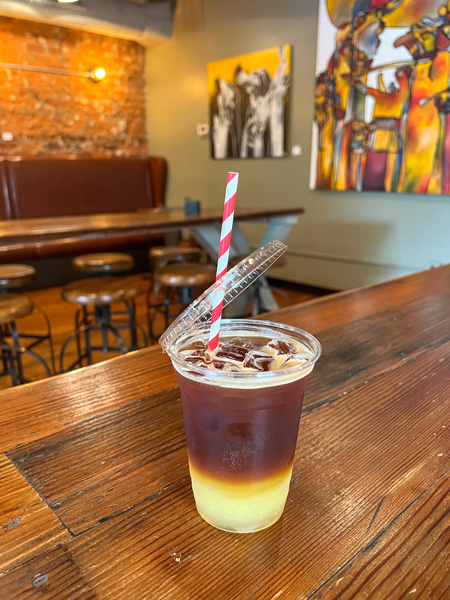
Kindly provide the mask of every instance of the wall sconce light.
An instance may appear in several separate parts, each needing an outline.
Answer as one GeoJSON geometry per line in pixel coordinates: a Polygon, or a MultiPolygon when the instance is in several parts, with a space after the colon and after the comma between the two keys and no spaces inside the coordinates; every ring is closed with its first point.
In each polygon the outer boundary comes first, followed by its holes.
{"type": "Polygon", "coordinates": [[[85,72],[77,72],[60,69],[43,67],[39,67],[6,63],[0,61],[0,68],[13,69],[52,74],[65,75],[88,78],[93,82],[97,83],[105,78],[106,73],[103,68],[92,68],[85,72]]]}
{"type": "Polygon", "coordinates": [[[106,74],[105,70],[102,68],[94,68],[88,70],[89,76],[89,77],[93,82],[97,83],[103,79],[105,79],[104,78],[106,74]]]}

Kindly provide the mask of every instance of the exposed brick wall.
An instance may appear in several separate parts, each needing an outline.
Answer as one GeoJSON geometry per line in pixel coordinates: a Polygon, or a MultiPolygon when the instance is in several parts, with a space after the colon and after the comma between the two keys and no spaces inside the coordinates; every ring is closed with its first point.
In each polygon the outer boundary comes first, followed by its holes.
{"type": "Polygon", "coordinates": [[[0,155],[43,154],[80,154],[147,155],[145,79],[145,49],[135,42],[66,28],[0,16],[0,62],[24,65],[55,68],[78,72],[101,66],[106,70],[106,78],[98,84],[81,77],[31,72],[0,68],[0,132],[11,132],[14,136],[11,142],[0,141],[0,155]]]}

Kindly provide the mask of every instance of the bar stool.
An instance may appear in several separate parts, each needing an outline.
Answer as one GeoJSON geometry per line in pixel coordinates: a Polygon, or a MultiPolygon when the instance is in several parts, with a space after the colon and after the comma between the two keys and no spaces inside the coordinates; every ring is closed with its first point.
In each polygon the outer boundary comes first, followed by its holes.
{"type": "MultiPolygon", "coordinates": [[[[130,254],[115,252],[105,252],[103,253],[94,253],[81,255],[74,258],[72,262],[72,268],[76,271],[88,274],[98,275],[104,277],[108,277],[112,274],[131,270],[134,265],[134,258],[130,254]]],[[[76,311],[75,320],[75,330],[81,325],[82,319],[82,310],[80,306],[76,311]]],[[[124,311],[112,311],[110,316],[123,315],[124,311]]]]}
{"type": "Polygon", "coordinates": [[[150,275],[150,286],[147,293],[147,307],[150,303],[150,294],[153,291],[156,300],[160,290],[160,285],[154,280],[154,272],[159,269],[173,263],[190,262],[199,262],[204,253],[201,248],[186,246],[156,246],[149,249],[150,275]]]}
{"type": "Polygon", "coordinates": [[[72,267],[77,271],[85,273],[100,274],[108,275],[114,273],[127,271],[132,269],[134,265],[134,259],[130,254],[110,252],[111,253],[97,253],[82,255],[75,257],[72,262],[72,267]]]}
{"type": "MultiPolygon", "coordinates": [[[[32,282],[36,277],[36,269],[30,265],[22,264],[5,264],[0,266],[0,295],[9,295],[10,290],[14,290],[22,287],[32,282]]],[[[22,333],[18,334],[21,340],[28,340],[28,343],[23,346],[24,349],[30,350],[42,342],[48,341],[50,350],[51,366],[54,374],[56,371],[53,342],[50,323],[47,315],[43,309],[30,300],[32,308],[31,313],[35,309],[42,317],[46,326],[46,333],[42,334],[34,333],[22,333]]],[[[10,327],[4,322],[2,333],[2,339],[10,337],[14,338],[12,330],[15,326],[10,327]]],[[[45,360],[44,361],[46,369],[51,376],[51,373],[45,360]]],[[[44,360],[39,357],[39,361],[44,360]]]]}
{"type": "Polygon", "coordinates": [[[154,274],[155,284],[166,287],[166,294],[162,303],[150,305],[149,310],[149,333],[150,341],[154,341],[157,337],[154,328],[154,322],[157,315],[161,313],[164,317],[164,329],[168,327],[170,320],[182,312],[196,297],[195,288],[200,287],[205,289],[214,282],[216,273],[216,267],[212,265],[192,263],[183,263],[179,264],[170,264],[155,271],[154,274]],[[171,299],[171,292],[175,291],[176,295],[176,299],[171,299]],[[176,311],[172,313],[170,307],[177,306],[176,311]]]}
{"type": "Polygon", "coordinates": [[[81,366],[84,358],[88,365],[92,364],[92,351],[101,351],[105,353],[117,351],[123,354],[139,348],[137,338],[137,328],[141,331],[146,346],[147,337],[143,329],[136,322],[136,315],[134,299],[140,294],[140,285],[121,277],[93,277],[72,282],[63,287],[62,294],[62,299],[78,306],[75,323],[75,330],[66,340],[61,348],[60,359],[60,371],[70,370],[77,366],[81,366]],[[64,358],[68,346],[75,338],[77,347],[77,359],[64,369],[64,358]],[[96,331],[101,332],[102,345],[93,345],[91,334],[96,331]],[[125,305],[125,311],[111,311],[111,304],[122,301],[125,305]],[[119,331],[126,330],[130,333],[130,345],[127,346],[123,337],[119,331]],[[117,346],[111,346],[108,337],[108,333],[113,335],[117,346]],[[121,321],[113,318],[119,315],[125,315],[126,319],[121,321]],[[81,347],[81,336],[84,336],[84,352],[81,347]],[[88,309],[93,306],[93,310],[88,309]]]}
{"type": "Polygon", "coordinates": [[[47,376],[51,377],[52,374],[45,360],[31,349],[32,345],[25,347],[21,344],[20,338],[16,324],[16,319],[27,316],[32,313],[34,306],[32,301],[26,294],[1,293],[0,296],[0,359],[3,364],[3,369],[0,373],[0,377],[8,375],[11,377],[12,385],[15,386],[30,382],[31,380],[25,377],[22,357],[26,355],[30,356],[37,360],[44,367],[47,376]],[[12,343],[8,343],[8,338],[12,338],[12,343]]]}
{"type": "Polygon", "coordinates": [[[162,287],[162,283],[155,278],[155,272],[160,269],[170,264],[186,262],[199,262],[204,255],[204,251],[201,248],[188,246],[169,246],[155,246],[149,249],[150,277],[150,284],[147,290],[147,317],[150,341],[155,341],[152,331],[152,322],[151,313],[153,308],[157,309],[161,308],[162,304],[158,302],[158,297],[162,287]],[[152,292],[154,301],[151,298],[152,292]]]}
{"type": "Polygon", "coordinates": [[[155,269],[161,268],[172,262],[193,261],[200,259],[203,253],[202,249],[200,248],[185,246],[156,246],[149,249],[149,258],[155,269]]]}

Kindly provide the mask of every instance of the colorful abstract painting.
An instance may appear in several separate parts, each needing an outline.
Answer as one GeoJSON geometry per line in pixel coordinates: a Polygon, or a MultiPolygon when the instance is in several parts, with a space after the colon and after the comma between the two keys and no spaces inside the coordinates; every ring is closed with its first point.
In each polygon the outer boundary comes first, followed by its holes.
{"type": "Polygon", "coordinates": [[[207,71],[210,112],[211,155],[214,159],[280,157],[285,156],[287,152],[288,110],[291,63],[291,49],[289,45],[283,46],[208,64],[207,71]]]}
{"type": "Polygon", "coordinates": [[[340,190],[378,190],[391,192],[447,195],[450,191],[450,4],[440,0],[319,0],[319,29],[316,68],[313,144],[310,184],[312,188],[340,190]]]}

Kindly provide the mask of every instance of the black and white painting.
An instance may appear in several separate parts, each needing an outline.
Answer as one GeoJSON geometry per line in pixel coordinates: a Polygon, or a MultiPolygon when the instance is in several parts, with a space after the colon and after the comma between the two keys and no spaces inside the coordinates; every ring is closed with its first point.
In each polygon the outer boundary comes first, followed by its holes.
{"type": "Polygon", "coordinates": [[[216,159],[282,157],[287,154],[288,109],[291,65],[291,46],[282,46],[208,64],[207,70],[210,111],[211,156],[216,159]]]}

